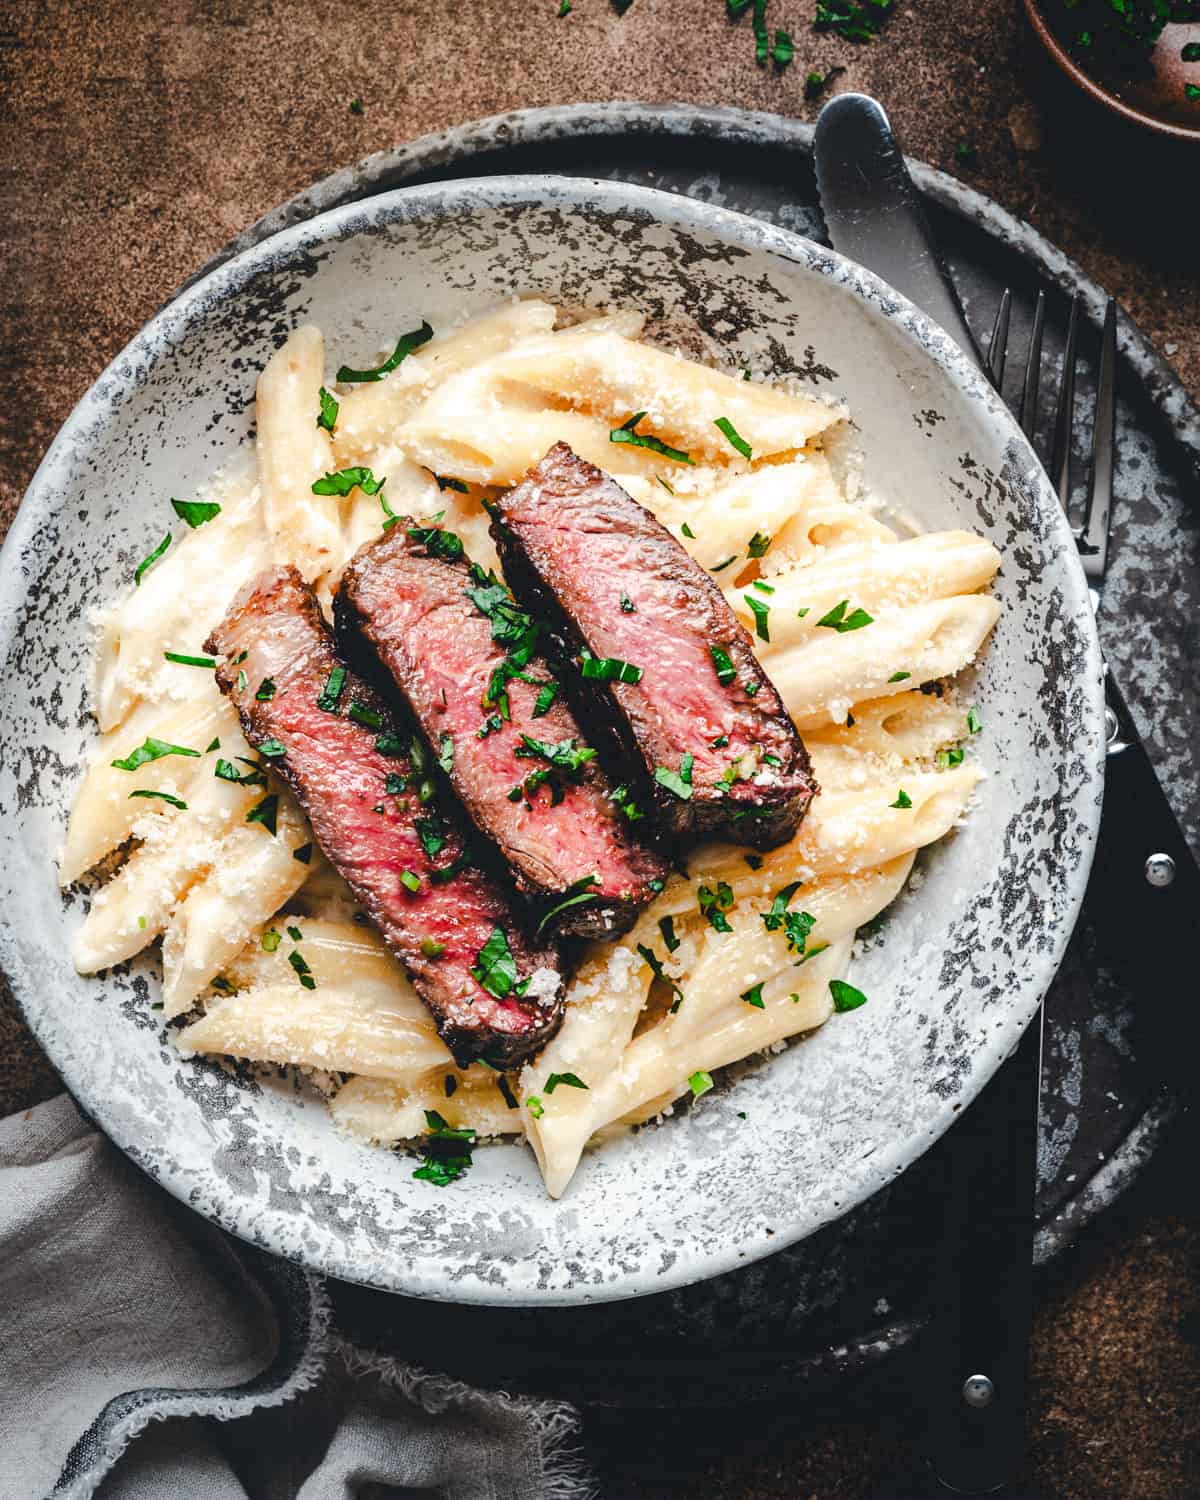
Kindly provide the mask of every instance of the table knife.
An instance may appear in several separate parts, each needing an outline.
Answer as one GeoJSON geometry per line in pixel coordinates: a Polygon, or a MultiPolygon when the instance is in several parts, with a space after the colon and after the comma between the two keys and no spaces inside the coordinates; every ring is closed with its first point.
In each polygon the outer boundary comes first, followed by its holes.
{"type": "MultiPolygon", "coordinates": [[[[941,1145],[946,1169],[946,1221],[939,1226],[939,1255],[921,1394],[929,1489],[940,1494],[1015,1493],[1024,1465],[1029,1328],[1032,1305],[1032,1255],[1043,1019],[1041,1008],[1015,1052],[941,1145]]],[[[1200,1058],[1200,1017],[1192,998],[1200,993],[1200,962],[1191,949],[1189,923],[1200,916],[1200,875],[1115,683],[1108,676],[1109,791],[1090,889],[1109,913],[1128,912],[1115,930],[1112,916],[1102,924],[1110,931],[1138,932],[1143,974],[1154,973],[1152,1003],[1161,1010],[1166,988],[1175,1004],[1187,1053],[1200,1058]],[[1159,951],[1149,965],[1142,936],[1148,926],[1159,951]]],[[[868,96],[849,94],[832,99],[818,119],[814,141],[816,181],[833,248],[880,275],[935,321],[982,366],[984,362],[935,242],[884,110],[868,96]]]]}

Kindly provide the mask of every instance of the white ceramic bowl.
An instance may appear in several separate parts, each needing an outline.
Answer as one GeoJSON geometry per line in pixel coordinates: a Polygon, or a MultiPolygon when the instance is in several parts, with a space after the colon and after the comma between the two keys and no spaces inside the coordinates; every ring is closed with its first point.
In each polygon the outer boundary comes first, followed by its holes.
{"type": "Polygon", "coordinates": [[[607,182],[516,176],[411,188],[340,208],[278,234],[191,285],[138,335],[79,404],[38,471],[11,533],[0,565],[1,960],[32,1028],[79,1102],[120,1146],[170,1191],[235,1234],[318,1270],[395,1291],[468,1302],[562,1303],[643,1295],[727,1270],[811,1233],[889,1182],[933,1142],[1011,1050],[1056,970],[1082,898],[1099,818],[1102,784],[1100,663],[1084,580],[1052,492],[1018,428],[969,360],[895,292],[828,250],[757,221],[681,197],[607,182]],[[974,746],[990,776],[967,826],[921,859],[921,888],[906,894],[854,974],[872,1002],[769,1060],[743,1065],[698,1108],[589,1154],[562,1201],[546,1198],[531,1155],[517,1144],[480,1149],[472,1173],[445,1191],[412,1179],[412,1160],[335,1135],[322,1103],[301,1085],[177,1056],[150,1006],[158,985],[157,954],[86,980],[75,975],[67,951],[87,895],[57,892],[54,864],[89,737],[90,607],[110,600],[160,535],[165,496],[184,493],[249,440],[255,374],[293,326],[312,319],[325,329],[334,362],[367,363],[386,334],[426,316],[435,327],[515,293],[537,293],[574,306],[635,306],[671,330],[697,326],[761,375],[791,371],[849,402],[862,434],[867,481],[932,527],[966,526],[990,536],[1005,556],[996,589],[1004,609],[976,685],[987,729],[974,746]]]}

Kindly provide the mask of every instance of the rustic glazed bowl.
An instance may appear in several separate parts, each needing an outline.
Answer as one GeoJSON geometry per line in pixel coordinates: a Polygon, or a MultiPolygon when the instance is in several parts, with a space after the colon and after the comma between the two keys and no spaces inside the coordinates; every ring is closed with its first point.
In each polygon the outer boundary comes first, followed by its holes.
{"type": "Polygon", "coordinates": [[[733,1268],[813,1232],[894,1179],[946,1129],[1014,1046],[1057,968],[1083,896],[1102,800],[1102,692],[1096,633],[1073,543],[1040,467],[1009,414],[968,359],[904,299],[858,267],[804,239],[716,207],[628,185],[513,176],[406,189],[342,207],[279,233],[186,288],[116,359],[72,414],[35,477],[0,562],[0,892],[4,917],[0,958],[32,1028],[82,1106],[154,1179],[227,1230],[314,1269],[399,1292],[468,1302],[571,1303],[652,1293],[733,1268]],[[480,1148],[471,1174],[446,1190],[413,1179],[413,1160],[337,1136],[319,1099],[293,1074],[179,1058],[152,1005],[160,979],[156,953],[92,979],[76,976],[67,955],[88,891],[57,892],[55,861],[91,734],[89,610],[124,590],[135,563],[161,535],[163,507],[250,441],[255,374],[292,327],[313,319],[325,329],[332,362],[365,363],[394,330],[426,316],[435,328],[518,292],[543,295],[574,306],[637,306],[676,341],[706,340],[763,375],[787,373],[851,405],[861,433],[867,485],[933,527],[967,526],[992,538],[1005,556],[996,589],[1004,610],[974,687],[986,728],[972,745],[989,776],[966,826],[920,859],[921,876],[853,970],[872,1002],[776,1056],[739,1065],[699,1106],[590,1153],[561,1202],[546,1198],[531,1154],[518,1144],[480,1148]]]}
{"type": "Polygon", "coordinates": [[[1082,91],[1115,116],[1168,138],[1200,143],[1200,100],[1189,100],[1185,92],[1188,84],[1200,87],[1200,64],[1183,61],[1184,46],[1200,42],[1200,23],[1168,23],[1148,57],[1146,69],[1138,76],[1123,77],[1109,68],[1091,72],[1084,68],[1060,38],[1044,5],[1037,0],[1024,0],[1025,9],[1037,38],[1058,68],[1082,91]]]}

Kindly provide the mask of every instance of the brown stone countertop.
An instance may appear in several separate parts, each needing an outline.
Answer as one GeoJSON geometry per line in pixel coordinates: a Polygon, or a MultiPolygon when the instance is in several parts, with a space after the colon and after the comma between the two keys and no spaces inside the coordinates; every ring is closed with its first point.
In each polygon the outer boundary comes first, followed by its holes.
{"type": "MultiPolygon", "coordinates": [[[[8,390],[0,418],[0,531],[7,525],[43,451],[91,380],[187,275],[261,213],[335,168],[428,131],[515,107],[612,98],[733,105],[814,118],[818,105],[803,98],[807,70],[845,67],[832,87],[871,91],[884,101],[909,152],[961,176],[1040,229],[1120,299],[1200,398],[1200,148],[1177,147],[1109,125],[1045,64],[1016,0],[902,0],[880,39],[862,48],[810,30],[816,0],[770,0],[767,24],[793,33],[797,59],[787,70],[756,66],[749,14],[731,25],[720,0],[636,0],[622,19],[607,0],[576,0],[569,16],[557,19],[558,0],[305,0],[148,0],[136,6],[111,0],[11,0],[0,21],[0,157],[4,267],[0,330],[8,390]]],[[[1200,1240],[1199,1129],[1187,1118],[1141,1182],[1045,1280],[1034,1337],[1031,1495],[1050,1500],[1167,1500],[1200,1494],[1200,1302],[1195,1281],[1200,1240]]],[[[588,1445],[609,1496],[622,1500],[826,1500],[901,1493],[912,1460],[903,1401],[887,1371],[829,1400],[670,1418],[588,1416],[588,1445]]],[[[59,1087],[5,995],[0,994],[0,1113],[27,1106],[59,1087]]]]}

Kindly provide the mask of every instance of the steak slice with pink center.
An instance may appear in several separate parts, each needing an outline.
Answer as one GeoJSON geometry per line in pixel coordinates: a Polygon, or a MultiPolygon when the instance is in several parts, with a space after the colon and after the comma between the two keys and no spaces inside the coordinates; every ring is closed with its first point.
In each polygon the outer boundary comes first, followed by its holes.
{"type": "Polygon", "coordinates": [[[553,1035],[562,1019],[563,987],[556,949],[527,939],[506,892],[474,864],[458,816],[428,777],[424,750],[374,690],[340,661],[313,592],[293,567],[261,575],[239,595],[205,647],[222,657],[217,682],[236,705],[248,740],[294,791],[309,817],[316,840],[379,928],[434,1017],[439,1033],[462,1065],[479,1056],[508,1068],[528,1058],[553,1035]]]}
{"type": "Polygon", "coordinates": [[[580,718],[603,724],[636,774],[638,797],[652,799],[659,828],[667,837],[719,837],[765,849],[777,846],[794,835],[817,789],[803,742],[719,588],[660,523],[603,473],[560,443],[513,489],[500,499],[492,529],[509,583],[526,609],[550,620],[579,669],[580,718]]]}
{"type": "Polygon", "coordinates": [[[477,829],[499,847],[520,890],[530,897],[547,928],[576,935],[615,935],[628,929],[666,879],[667,864],[632,835],[628,818],[613,800],[614,789],[574,717],[538,645],[539,625],[516,606],[505,586],[467,561],[454,534],[403,518],[377,539],[362,546],[344,573],[335,607],[339,637],[351,654],[363,638],[392,677],[477,829]]]}

